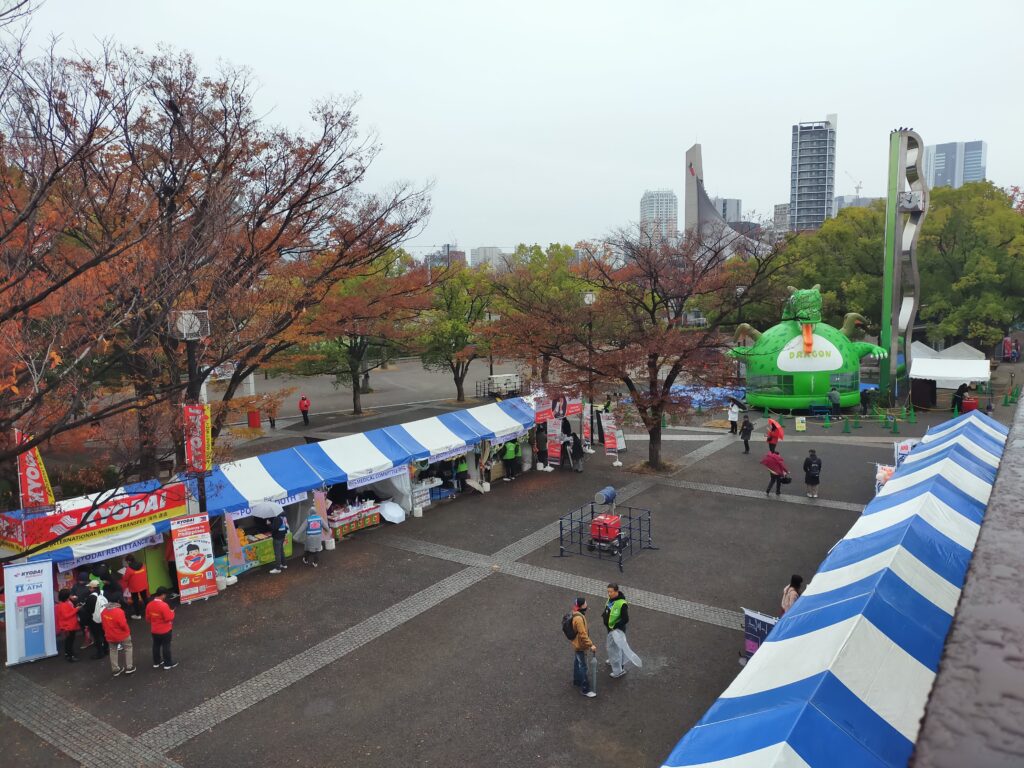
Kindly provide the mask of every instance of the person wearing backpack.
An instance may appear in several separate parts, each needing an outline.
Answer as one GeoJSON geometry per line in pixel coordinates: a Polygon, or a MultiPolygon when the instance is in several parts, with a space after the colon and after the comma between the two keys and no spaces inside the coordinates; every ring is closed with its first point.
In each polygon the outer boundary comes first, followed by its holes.
{"type": "Polygon", "coordinates": [[[820,475],[822,467],[822,461],[816,454],[815,450],[811,449],[808,456],[805,460],[803,466],[805,474],[805,483],[807,487],[807,497],[812,498],[817,498],[820,481],[820,475]]]}
{"type": "Polygon", "coordinates": [[[89,594],[79,609],[79,615],[82,626],[88,626],[96,650],[94,658],[99,659],[109,655],[109,646],[104,635],[101,615],[103,607],[107,602],[101,591],[102,582],[94,578],[88,584],[89,594]]]}
{"type": "Polygon", "coordinates": [[[572,613],[565,616],[562,623],[563,632],[571,642],[574,652],[573,679],[573,685],[580,688],[583,696],[590,698],[596,697],[597,693],[590,688],[587,653],[596,653],[596,647],[589,636],[586,618],[587,605],[585,597],[580,596],[575,598],[572,613]]]}
{"type": "Polygon", "coordinates": [[[304,551],[302,562],[315,568],[319,566],[319,555],[323,547],[323,538],[327,529],[323,519],[314,508],[302,524],[299,532],[296,536],[304,546],[304,551]]]}
{"type": "Polygon", "coordinates": [[[625,630],[629,621],[628,604],[624,595],[616,583],[607,584],[608,601],[602,614],[602,620],[608,632],[606,647],[609,662],[612,668],[611,678],[619,678],[626,674],[624,660],[628,660],[638,667],[642,667],[642,660],[631,649],[626,638],[625,630]]]}
{"type": "Polygon", "coordinates": [[[127,619],[121,603],[112,601],[106,604],[103,608],[101,616],[104,635],[108,643],[114,643],[114,651],[110,656],[111,669],[114,678],[122,674],[131,675],[137,670],[133,663],[133,644],[127,619]],[[120,666],[120,653],[123,649],[125,660],[125,667],[120,666]]]}

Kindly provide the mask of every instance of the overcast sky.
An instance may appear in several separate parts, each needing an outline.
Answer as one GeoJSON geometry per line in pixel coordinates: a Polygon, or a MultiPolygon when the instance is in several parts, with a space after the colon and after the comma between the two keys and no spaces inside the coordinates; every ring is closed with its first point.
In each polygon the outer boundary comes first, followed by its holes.
{"type": "Polygon", "coordinates": [[[988,141],[988,177],[999,185],[1024,184],[1024,152],[1021,147],[1024,4],[1016,0],[963,2],[743,2],[459,1],[174,0],[48,0],[32,22],[36,41],[58,34],[66,44],[94,50],[102,37],[152,51],[160,41],[191,51],[211,70],[220,58],[250,67],[261,84],[260,105],[278,123],[300,127],[313,100],[328,94],[359,94],[362,125],[378,133],[383,149],[370,177],[370,189],[397,179],[435,183],[432,218],[413,246],[456,242],[467,250],[480,245],[513,246],[519,242],[576,242],[638,219],[643,190],[668,187],[677,192],[682,219],[685,151],[695,141],[702,143],[706,187],[711,195],[742,198],[745,217],[771,215],[773,204],[788,201],[791,125],[838,113],[836,194],[852,194],[858,180],[866,197],[884,194],[888,131],[897,126],[915,127],[927,144],[978,139],[988,141]]]}

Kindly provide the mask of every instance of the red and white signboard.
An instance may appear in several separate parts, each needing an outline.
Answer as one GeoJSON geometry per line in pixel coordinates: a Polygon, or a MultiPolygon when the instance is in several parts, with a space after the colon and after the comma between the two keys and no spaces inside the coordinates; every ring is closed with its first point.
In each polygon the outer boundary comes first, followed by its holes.
{"type": "Polygon", "coordinates": [[[547,424],[547,434],[548,464],[551,466],[560,466],[562,445],[561,426],[561,419],[550,419],[547,424]]]}
{"type": "Polygon", "coordinates": [[[592,405],[588,403],[584,407],[582,416],[583,420],[582,428],[583,440],[584,443],[589,445],[592,443],[593,437],[591,433],[591,415],[592,405]]]}
{"type": "Polygon", "coordinates": [[[617,438],[616,422],[614,414],[610,413],[600,413],[604,435],[604,443],[606,451],[606,455],[612,456],[616,456],[619,448],[617,438]]]}
{"type": "Polygon", "coordinates": [[[197,473],[209,472],[212,468],[212,443],[210,409],[209,404],[184,404],[183,409],[183,419],[186,455],[186,471],[197,473]]]}
{"type": "Polygon", "coordinates": [[[178,575],[177,589],[182,603],[214,596],[218,593],[214,563],[214,557],[208,515],[204,513],[198,515],[176,518],[171,521],[171,529],[172,543],[178,575]]]}
{"type": "Polygon", "coordinates": [[[109,497],[108,501],[97,502],[97,496],[89,496],[58,502],[55,513],[26,518],[22,524],[23,547],[29,548],[66,533],[87,519],[85,524],[52,546],[64,547],[98,537],[121,532],[143,525],[151,524],[177,516],[186,511],[186,493],[184,483],[174,483],[147,493],[102,493],[99,498],[109,497]]]}
{"type": "MultiPolygon", "coordinates": [[[[51,485],[46,472],[38,447],[34,447],[18,455],[18,473],[21,508],[26,509],[53,506],[55,501],[51,485]]],[[[15,434],[15,443],[20,445],[28,441],[28,436],[16,429],[15,434]]]]}

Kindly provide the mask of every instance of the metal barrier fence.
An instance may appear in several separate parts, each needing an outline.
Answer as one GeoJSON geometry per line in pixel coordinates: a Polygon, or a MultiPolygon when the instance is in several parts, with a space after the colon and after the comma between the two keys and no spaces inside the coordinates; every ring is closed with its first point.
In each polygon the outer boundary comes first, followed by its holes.
{"type": "Polygon", "coordinates": [[[653,544],[651,526],[651,513],[649,509],[599,504],[592,502],[559,518],[559,558],[573,554],[601,559],[617,560],[619,571],[623,572],[623,561],[637,555],[645,549],[658,549],[653,544]],[[604,525],[597,517],[603,514],[618,515],[618,526],[604,525]]]}

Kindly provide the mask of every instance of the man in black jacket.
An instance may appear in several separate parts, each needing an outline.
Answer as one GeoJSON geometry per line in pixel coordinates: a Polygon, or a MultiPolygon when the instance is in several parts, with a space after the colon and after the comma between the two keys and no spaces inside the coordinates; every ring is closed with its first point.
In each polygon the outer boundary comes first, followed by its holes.
{"type": "Polygon", "coordinates": [[[96,649],[94,658],[99,659],[109,655],[109,646],[105,638],[102,623],[94,621],[94,614],[97,601],[100,595],[102,584],[99,580],[91,580],[88,585],[90,592],[84,603],[79,608],[79,616],[80,624],[84,627],[88,627],[96,649]]]}
{"type": "Polygon", "coordinates": [[[636,667],[642,667],[642,661],[631,649],[626,638],[625,630],[629,620],[628,605],[624,595],[616,583],[610,583],[607,588],[608,600],[601,617],[608,632],[606,647],[608,655],[608,662],[612,667],[611,677],[618,678],[625,674],[624,659],[629,659],[636,667]]]}

